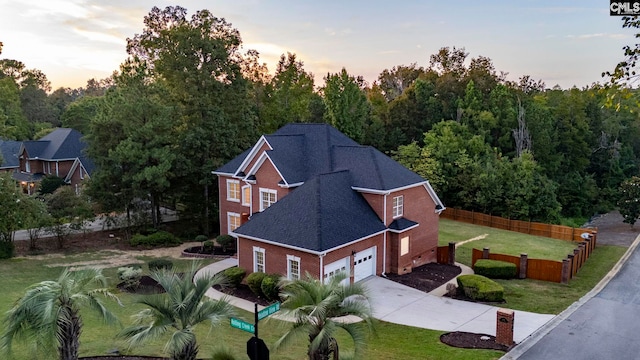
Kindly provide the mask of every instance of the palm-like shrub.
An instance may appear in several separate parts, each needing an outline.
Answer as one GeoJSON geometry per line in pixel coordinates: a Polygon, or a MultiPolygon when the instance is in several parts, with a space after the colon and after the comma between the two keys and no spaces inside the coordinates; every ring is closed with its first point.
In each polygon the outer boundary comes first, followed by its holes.
{"type": "Polygon", "coordinates": [[[66,269],[56,281],[45,281],[32,285],[8,313],[4,323],[5,329],[1,338],[1,344],[4,350],[11,353],[11,346],[14,340],[19,339],[26,340],[35,345],[37,350],[49,353],[57,347],[60,360],[73,360],[78,359],[79,342],[82,326],[80,310],[83,305],[93,310],[108,323],[114,323],[118,320],[103,304],[98,295],[104,296],[120,303],[117,297],[108,291],[106,279],[99,269],[92,269],[73,271],[66,269]]]}
{"type": "Polygon", "coordinates": [[[336,333],[339,329],[343,329],[350,335],[354,342],[356,355],[360,352],[365,343],[367,333],[373,330],[373,322],[372,313],[366,289],[359,283],[344,285],[340,283],[347,277],[342,273],[334,277],[326,284],[307,273],[304,278],[290,282],[283,282],[280,295],[284,300],[280,307],[284,315],[293,317],[295,321],[291,329],[282,336],[274,345],[275,350],[285,346],[300,337],[309,339],[308,356],[309,360],[328,360],[332,353],[335,360],[339,358],[338,344],[335,338],[336,333]],[[339,318],[349,315],[357,316],[361,321],[354,322],[339,318]]]}
{"type": "Polygon", "coordinates": [[[217,300],[210,299],[206,295],[206,291],[215,285],[224,283],[224,277],[220,274],[213,275],[206,273],[194,279],[199,264],[194,263],[189,271],[183,274],[178,273],[175,269],[158,269],[150,275],[167,293],[147,296],[139,301],[148,308],[134,315],[135,324],[121,332],[120,336],[126,338],[130,348],[155,339],[171,332],[170,340],[165,344],[164,351],[170,355],[173,360],[196,360],[198,349],[194,328],[200,323],[209,321],[212,326],[220,323],[225,319],[233,315],[234,309],[225,299],[217,300]]]}

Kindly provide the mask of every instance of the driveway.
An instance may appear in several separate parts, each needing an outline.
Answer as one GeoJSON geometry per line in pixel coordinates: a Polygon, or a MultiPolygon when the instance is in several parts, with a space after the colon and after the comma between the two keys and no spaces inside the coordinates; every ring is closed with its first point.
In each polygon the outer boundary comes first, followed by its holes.
{"type": "Polygon", "coordinates": [[[560,315],[540,331],[505,355],[502,359],[541,360],[560,359],[638,359],[640,352],[640,343],[637,338],[640,331],[640,263],[640,254],[638,250],[639,236],[609,275],[591,292],[560,315]]]}

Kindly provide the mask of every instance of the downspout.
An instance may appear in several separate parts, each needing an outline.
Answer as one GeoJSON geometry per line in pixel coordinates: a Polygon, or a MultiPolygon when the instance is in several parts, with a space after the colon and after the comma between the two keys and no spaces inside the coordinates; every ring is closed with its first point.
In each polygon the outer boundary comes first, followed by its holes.
{"type": "Polygon", "coordinates": [[[321,282],[324,283],[324,271],[323,260],[326,253],[323,253],[319,255],[320,263],[319,279],[321,279],[321,282]]]}
{"type": "MultiPolygon", "coordinates": [[[[386,271],[387,249],[387,232],[386,230],[383,234],[383,252],[384,256],[383,263],[383,270],[381,276],[386,277],[386,271]]],[[[387,197],[389,193],[385,193],[384,195],[383,208],[383,214],[384,218],[383,222],[386,228],[387,224],[386,225],[387,217],[387,197]]]]}

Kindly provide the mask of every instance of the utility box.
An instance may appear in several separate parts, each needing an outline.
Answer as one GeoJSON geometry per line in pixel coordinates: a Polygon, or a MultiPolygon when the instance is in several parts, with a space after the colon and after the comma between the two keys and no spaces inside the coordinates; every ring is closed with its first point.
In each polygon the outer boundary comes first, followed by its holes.
{"type": "Polygon", "coordinates": [[[504,309],[500,308],[497,312],[496,343],[507,346],[512,346],[514,343],[514,311],[509,309],[504,309]]]}

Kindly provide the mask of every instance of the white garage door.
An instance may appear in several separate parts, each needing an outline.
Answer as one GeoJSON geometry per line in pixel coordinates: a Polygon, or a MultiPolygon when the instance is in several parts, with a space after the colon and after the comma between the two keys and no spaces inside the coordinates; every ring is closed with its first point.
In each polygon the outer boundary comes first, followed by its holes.
{"type": "Polygon", "coordinates": [[[347,257],[324,266],[324,283],[328,282],[332,277],[341,272],[345,272],[347,275],[347,279],[344,280],[349,282],[349,257],[347,257]]]}
{"type": "Polygon", "coordinates": [[[376,261],[375,251],[376,247],[375,246],[370,248],[356,253],[354,257],[354,282],[357,282],[366,278],[370,276],[375,275],[376,261]]]}

